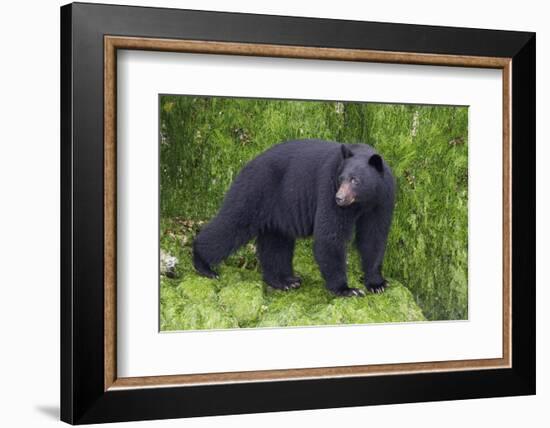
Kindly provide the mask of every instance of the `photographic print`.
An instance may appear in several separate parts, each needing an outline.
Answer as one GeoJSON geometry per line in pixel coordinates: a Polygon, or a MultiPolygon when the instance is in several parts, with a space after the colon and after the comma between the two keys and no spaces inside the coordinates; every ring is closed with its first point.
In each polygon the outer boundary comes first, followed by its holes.
{"type": "Polygon", "coordinates": [[[468,107],[452,106],[238,98],[173,95],[159,95],[160,195],[160,331],[312,326],[453,320],[468,320],[468,107]]]}
{"type": "Polygon", "coordinates": [[[121,6],[78,4],[61,7],[61,420],[77,424],[525,395],[535,394],[535,208],[535,34],[525,32],[121,6]]]}

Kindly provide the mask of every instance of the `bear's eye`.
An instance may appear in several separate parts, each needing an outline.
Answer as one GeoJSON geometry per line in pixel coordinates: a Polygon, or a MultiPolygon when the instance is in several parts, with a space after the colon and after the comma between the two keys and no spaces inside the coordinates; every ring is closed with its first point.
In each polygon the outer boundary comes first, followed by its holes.
{"type": "Polygon", "coordinates": [[[358,179],[354,177],[352,177],[351,180],[350,180],[353,185],[355,185],[359,184],[359,179],[358,179]]]}

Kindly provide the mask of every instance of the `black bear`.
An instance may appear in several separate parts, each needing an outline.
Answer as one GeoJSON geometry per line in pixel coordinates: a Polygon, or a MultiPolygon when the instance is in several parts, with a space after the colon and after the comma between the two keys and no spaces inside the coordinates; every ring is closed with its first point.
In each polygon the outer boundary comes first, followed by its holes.
{"type": "Polygon", "coordinates": [[[379,154],[367,144],[343,144],[318,140],[296,140],[275,145],[248,163],[237,176],[227,193],[217,216],[204,227],[196,237],[193,244],[193,260],[195,268],[202,275],[214,278],[218,275],[211,269],[240,247],[255,237],[264,281],[273,288],[285,290],[299,287],[302,281],[294,275],[292,261],[296,238],[314,236],[314,255],[328,289],[337,296],[362,296],[363,290],[348,287],[346,271],[346,243],[351,239],[355,225],[356,242],[362,261],[365,288],[373,292],[383,292],[387,284],[381,273],[383,259],[394,206],[394,180],[391,170],[379,154]]]}

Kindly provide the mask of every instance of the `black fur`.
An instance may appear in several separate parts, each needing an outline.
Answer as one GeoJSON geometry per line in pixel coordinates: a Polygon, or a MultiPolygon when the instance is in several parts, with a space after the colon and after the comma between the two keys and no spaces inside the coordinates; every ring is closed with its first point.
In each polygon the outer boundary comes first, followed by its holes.
{"type": "Polygon", "coordinates": [[[199,273],[211,277],[218,277],[212,268],[241,246],[256,237],[258,253],[265,282],[276,289],[297,288],[301,282],[293,273],[292,263],[295,239],[314,235],[314,254],[328,289],[336,295],[345,296],[361,295],[362,291],[348,287],[346,272],[346,242],[350,240],[355,226],[357,246],[361,255],[367,290],[382,292],[386,284],[381,272],[383,259],[394,206],[394,180],[390,169],[373,148],[365,144],[346,145],[316,140],[298,140],[279,144],[269,149],[248,163],[236,178],[226,195],[218,215],[200,231],[193,244],[195,267],[199,273]],[[346,196],[347,206],[338,206],[335,198],[337,192],[346,196]]]}

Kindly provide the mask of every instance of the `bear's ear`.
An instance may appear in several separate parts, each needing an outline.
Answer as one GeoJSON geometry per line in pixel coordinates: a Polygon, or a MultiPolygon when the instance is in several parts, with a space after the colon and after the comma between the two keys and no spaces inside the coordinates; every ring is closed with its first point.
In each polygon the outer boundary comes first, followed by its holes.
{"type": "Polygon", "coordinates": [[[371,156],[368,162],[370,163],[368,164],[372,166],[379,172],[383,172],[383,161],[380,155],[376,154],[375,154],[371,156]]]}
{"type": "Polygon", "coordinates": [[[353,156],[353,154],[348,146],[344,144],[341,144],[341,148],[342,158],[345,159],[349,158],[353,156]]]}

